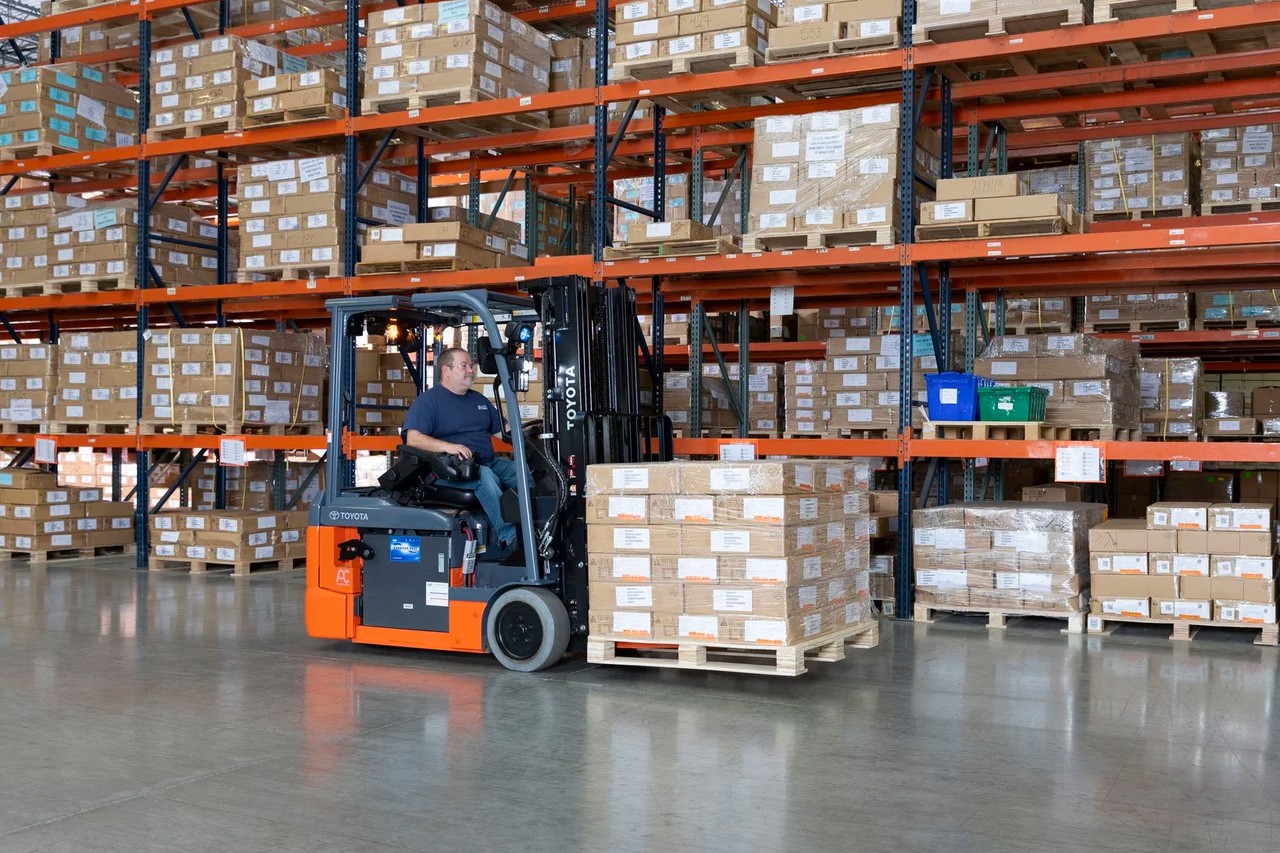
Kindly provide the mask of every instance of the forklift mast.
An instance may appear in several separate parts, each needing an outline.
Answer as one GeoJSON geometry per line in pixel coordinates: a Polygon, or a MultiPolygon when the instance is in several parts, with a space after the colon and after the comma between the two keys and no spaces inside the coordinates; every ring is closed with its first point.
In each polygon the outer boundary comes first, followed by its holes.
{"type": "Polygon", "coordinates": [[[569,611],[571,629],[576,636],[585,636],[587,629],[587,540],[585,502],[586,466],[593,464],[620,464],[656,461],[669,454],[671,423],[659,413],[643,410],[640,384],[639,337],[634,290],[626,287],[608,287],[577,276],[536,281],[527,285],[540,314],[543,330],[542,346],[545,377],[544,436],[552,441],[567,482],[567,493],[561,511],[557,551],[562,565],[550,568],[561,584],[558,592],[569,611]]]}

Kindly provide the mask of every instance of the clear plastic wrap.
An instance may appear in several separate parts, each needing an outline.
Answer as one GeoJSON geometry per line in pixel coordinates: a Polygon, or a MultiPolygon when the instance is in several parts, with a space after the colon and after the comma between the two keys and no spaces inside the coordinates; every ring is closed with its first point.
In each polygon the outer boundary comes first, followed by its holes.
{"type": "Polygon", "coordinates": [[[1178,292],[1160,288],[1149,288],[1139,291],[1126,291],[1122,293],[1092,294],[1085,299],[1085,323],[1102,324],[1118,322],[1183,322],[1189,325],[1191,317],[1191,295],[1184,291],[1178,292]]]}
{"type": "Polygon", "coordinates": [[[1248,211],[1254,202],[1274,201],[1278,198],[1276,185],[1280,176],[1275,155],[1280,152],[1277,135],[1280,125],[1264,124],[1201,131],[1201,160],[1200,173],[1201,189],[1206,213],[1215,212],[1215,206],[1223,205],[1225,209],[1216,212],[1248,211]]]}
{"type": "Polygon", "coordinates": [[[1144,435],[1161,436],[1188,436],[1196,433],[1200,421],[1204,414],[1202,390],[1203,373],[1201,360],[1197,358],[1150,358],[1141,360],[1142,428],[1144,435]]]}
{"type": "Polygon", "coordinates": [[[137,108],[135,96],[94,67],[74,64],[59,64],[36,68],[26,68],[0,73],[0,147],[11,150],[35,152],[35,146],[50,146],[55,153],[81,152],[136,144],[137,108]]]}
{"type": "MultiPolygon", "coordinates": [[[[136,280],[137,245],[139,230],[137,226],[137,201],[123,199],[69,210],[53,217],[49,227],[48,279],[54,281],[82,281],[88,279],[109,279],[132,282],[136,280]]],[[[156,243],[151,248],[151,264],[164,286],[218,284],[216,250],[211,247],[156,243]]],[[[216,228],[182,205],[158,204],[153,207],[150,222],[151,232],[165,236],[199,242],[217,240],[216,228]]]]}
{"type": "Polygon", "coordinates": [[[1205,391],[1203,395],[1205,416],[1209,418],[1224,418],[1243,417],[1245,413],[1245,402],[1246,396],[1244,392],[1218,390],[1220,391],[1205,391]]]}
{"type": "Polygon", "coordinates": [[[1280,290],[1267,289],[1220,292],[1204,292],[1197,294],[1197,316],[1201,321],[1234,325],[1253,321],[1280,322],[1280,290]]]}
{"type": "Polygon", "coordinates": [[[1137,212],[1176,209],[1196,205],[1199,200],[1199,173],[1195,166],[1199,153],[1199,146],[1189,134],[1163,134],[1089,141],[1084,144],[1088,173],[1088,211],[1093,214],[1129,214],[1137,212]]]}
{"type": "Polygon", "coordinates": [[[915,511],[913,548],[918,594],[923,603],[966,605],[1078,612],[1084,608],[1082,592],[1087,586],[1089,528],[1103,520],[1104,506],[1078,503],[1000,503],[956,505],[915,511]]]}
{"type": "Polygon", "coordinates": [[[59,344],[57,376],[58,401],[50,420],[61,423],[100,424],[126,424],[135,422],[137,417],[137,337],[135,332],[113,332],[109,333],[75,333],[62,335],[59,344]]]}

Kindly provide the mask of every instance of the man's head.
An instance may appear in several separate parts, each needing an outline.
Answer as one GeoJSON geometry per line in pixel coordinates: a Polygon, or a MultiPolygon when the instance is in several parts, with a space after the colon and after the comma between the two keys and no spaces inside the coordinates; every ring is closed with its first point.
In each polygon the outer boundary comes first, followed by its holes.
{"type": "Polygon", "coordinates": [[[440,381],[443,386],[455,394],[464,394],[471,389],[474,382],[475,366],[467,350],[462,348],[450,348],[444,350],[441,355],[440,366],[440,381]]]}

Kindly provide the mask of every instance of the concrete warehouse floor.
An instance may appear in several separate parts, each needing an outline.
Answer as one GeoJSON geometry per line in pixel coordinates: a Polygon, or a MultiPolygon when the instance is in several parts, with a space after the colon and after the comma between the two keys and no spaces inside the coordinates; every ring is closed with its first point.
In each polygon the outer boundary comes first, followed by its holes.
{"type": "Polygon", "coordinates": [[[1132,629],[1111,638],[1064,637],[1049,622],[992,632],[974,621],[885,625],[882,647],[789,679],[567,665],[533,676],[509,673],[487,658],[361,648],[310,640],[302,631],[302,574],[247,579],[139,573],[117,560],[32,570],[21,564],[0,564],[0,851],[610,851],[907,851],[1254,850],[1280,842],[1280,711],[1276,699],[1277,649],[1256,648],[1234,631],[1175,646],[1162,628],[1132,629]]]}

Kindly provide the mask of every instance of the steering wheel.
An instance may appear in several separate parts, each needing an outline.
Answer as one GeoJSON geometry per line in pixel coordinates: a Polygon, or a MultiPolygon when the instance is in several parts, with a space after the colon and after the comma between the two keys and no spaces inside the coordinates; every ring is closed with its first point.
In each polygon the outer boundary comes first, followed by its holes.
{"type": "Polygon", "coordinates": [[[416,460],[430,469],[438,478],[464,482],[475,480],[478,476],[477,462],[472,458],[464,458],[459,454],[439,453],[423,450],[403,443],[398,449],[402,456],[416,460]]]}

